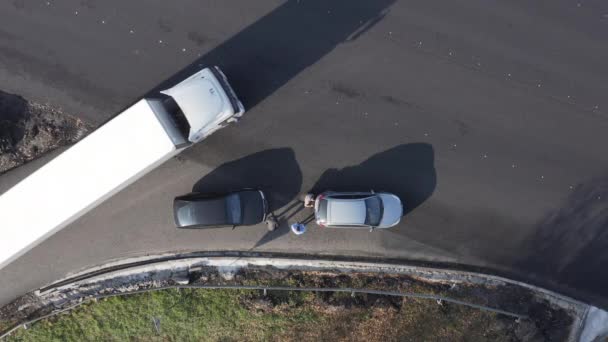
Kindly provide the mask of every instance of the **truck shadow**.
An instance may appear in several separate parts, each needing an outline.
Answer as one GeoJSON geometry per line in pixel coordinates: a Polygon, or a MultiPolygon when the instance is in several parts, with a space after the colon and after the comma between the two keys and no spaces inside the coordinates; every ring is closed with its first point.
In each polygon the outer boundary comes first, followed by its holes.
{"type": "Polygon", "coordinates": [[[252,108],[306,68],[314,64],[335,48],[338,44],[356,39],[384,17],[388,8],[396,0],[366,0],[362,1],[342,0],[290,0],[282,4],[265,16],[241,31],[156,87],[148,95],[156,95],[158,91],[168,88],[206,66],[219,65],[226,74],[236,92],[247,108],[252,108]]]}
{"type": "Polygon", "coordinates": [[[369,190],[390,192],[400,197],[404,206],[404,215],[408,214],[430,197],[436,186],[436,174],[434,166],[434,151],[431,145],[424,143],[413,143],[400,145],[372,156],[357,166],[351,166],[341,169],[330,169],[324,172],[310,191],[317,194],[327,190],[338,191],[369,191],[369,190]]]}
{"type": "Polygon", "coordinates": [[[608,264],[608,178],[604,177],[578,185],[566,199],[561,207],[549,213],[538,222],[535,234],[528,239],[526,248],[521,249],[532,252],[522,258],[516,268],[524,271],[530,276],[536,278],[536,282],[542,283],[544,279],[552,279],[561,285],[565,285],[563,292],[573,297],[608,308],[608,274],[605,269],[608,264]]]}

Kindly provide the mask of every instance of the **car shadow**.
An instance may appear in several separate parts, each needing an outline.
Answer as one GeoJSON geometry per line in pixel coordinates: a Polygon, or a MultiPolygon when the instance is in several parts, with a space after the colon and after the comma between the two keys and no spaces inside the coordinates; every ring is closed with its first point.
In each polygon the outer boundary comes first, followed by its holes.
{"type": "Polygon", "coordinates": [[[25,123],[28,117],[27,103],[25,99],[19,96],[0,91],[0,153],[10,152],[23,138],[25,134],[25,123]]]}
{"type": "Polygon", "coordinates": [[[257,152],[236,160],[227,162],[219,166],[199,180],[192,188],[192,192],[226,192],[248,188],[255,188],[264,191],[269,205],[269,211],[277,218],[279,225],[274,231],[268,231],[255,245],[253,249],[285,235],[290,232],[286,217],[298,208],[300,202],[296,199],[300,191],[302,183],[302,174],[293,150],[289,148],[278,148],[257,152]]]}
{"type": "Polygon", "coordinates": [[[526,248],[520,249],[532,252],[523,257],[516,267],[542,283],[543,279],[551,279],[566,287],[563,291],[573,297],[608,308],[608,274],[605,269],[608,264],[608,178],[604,177],[580,184],[576,187],[559,208],[549,213],[538,222],[535,234],[526,241],[526,248]]]}
{"type": "Polygon", "coordinates": [[[341,0],[288,0],[257,21],[241,31],[160,84],[147,95],[154,96],[161,90],[169,88],[204,67],[216,65],[221,67],[241,100],[248,109],[252,108],[309,66],[314,64],[334,49],[338,44],[356,39],[363,33],[371,28],[384,17],[389,7],[396,0],[367,0],[363,1],[341,0]]]}
{"type": "Polygon", "coordinates": [[[265,192],[271,213],[285,206],[299,194],[302,183],[302,173],[296,160],[294,151],[290,148],[278,148],[257,152],[235,160],[227,162],[219,166],[196,182],[191,191],[196,192],[222,193],[247,188],[255,188],[265,192]]]}
{"type": "Polygon", "coordinates": [[[436,186],[436,174],[434,166],[434,151],[431,145],[424,143],[413,143],[400,145],[374,155],[358,165],[346,167],[342,169],[330,169],[324,172],[311,189],[311,193],[318,194],[324,191],[384,191],[392,193],[400,197],[404,206],[404,215],[408,214],[430,197],[436,186]]]}

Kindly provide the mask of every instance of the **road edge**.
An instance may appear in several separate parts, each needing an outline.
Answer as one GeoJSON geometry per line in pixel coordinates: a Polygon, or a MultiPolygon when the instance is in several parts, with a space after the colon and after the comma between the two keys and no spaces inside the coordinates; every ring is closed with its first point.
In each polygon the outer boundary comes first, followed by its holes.
{"type": "MultiPolygon", "coordinates": [[[[582,302],[549,290],[523,282],[499,276],[475,272],[416,265],[367,260],[333,260],[329,258],[279,255],[252,253],[245,255],[233,253],[205,253],[165,254],[119,260],[80,271],[21,297],[32,296],[38,300],[41,306],[51,306],[57,309],[44,316],[21,322],[0,337],[4,337],[20,327],[26,327],[36,321],[49,316],[72,309],[87,300],[95,300],[116,279],[121,279],[123,288],[126,284],[136,284],[144,281],[156,284],[141,291],[157,290],[162,286],[161,281],[167,281],[175,287],[188,286],[190,274],[203,267],[216,267],[222,276],[229,280],[240,268],[265,266],[274,268],[313,271],[385,273],[406,275],[431,282],[454,283],[469,283],[493,286],[504,285],[512,285],[528,289],[551,304],[571,312],[574,321],[567,341],[582,341],[583,336],[587,339],[594,334],[593,326],[597,325],[597,314],[590,318],[589,312],[604,314],[604,311],[582,302]]],[[[131,291],[125,290],[114,295],[126,294],[140,290],[127,286],[131,291]]],[[[27,304],[18,307],[18,310],[29,309],[27,304]]]]}

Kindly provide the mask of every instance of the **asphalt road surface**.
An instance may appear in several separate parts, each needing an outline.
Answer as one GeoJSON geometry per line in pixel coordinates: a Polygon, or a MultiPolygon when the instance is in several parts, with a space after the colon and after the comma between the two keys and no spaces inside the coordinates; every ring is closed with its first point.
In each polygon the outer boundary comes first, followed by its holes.
{"type": "MultiPolygon", "coordinates": [[[[266,251],[393,258],[474,266],[544,286],[608,308],[608,12],[606,1],[378,0],[205,1],[115,0],[17,0],[0,2],[0,86],[5,91],[55,105],[94,124],[100,124],[143,95],[172,84],[204,65],[220,64],[249,111],[241,122],[217,133],[157,169],[0,271],[0,304],[72,272],[118,258],[172,251],[266,251]],[[400,226],[382,232],[311,228],[302,237],[289,234],[286,223],[306,218],[311,213],[298,207],[298,197],[310,190],[391,190],[401,196],[408,210],[400,226]],[[268,233],[264,226],[236,229],[176,230],[171,219],[172,197],[193,190],[228,190],[242,186],[258,186],[269,192],[271,205],[284,222],[278,232],[268,233]]],[[[5,189],[41,164],[40,160],[1,177],[0,188],[5,189]]]]}

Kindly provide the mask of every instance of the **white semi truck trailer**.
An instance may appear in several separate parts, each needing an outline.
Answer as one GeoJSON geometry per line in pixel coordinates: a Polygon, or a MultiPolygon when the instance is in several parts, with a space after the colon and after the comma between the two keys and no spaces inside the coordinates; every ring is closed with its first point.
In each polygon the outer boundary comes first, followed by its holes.
{"type": "Polygon", "coordinates": [[[242,116],[245,110],[221,70],[217,67],[205,68],[155,97],[141,99],[33,173],[0,196],[0,269],[75,220],[170,158],[242,116]]]}

